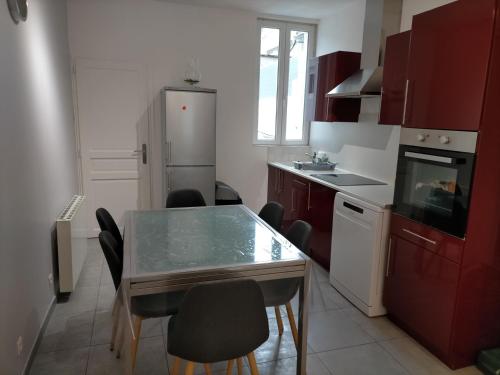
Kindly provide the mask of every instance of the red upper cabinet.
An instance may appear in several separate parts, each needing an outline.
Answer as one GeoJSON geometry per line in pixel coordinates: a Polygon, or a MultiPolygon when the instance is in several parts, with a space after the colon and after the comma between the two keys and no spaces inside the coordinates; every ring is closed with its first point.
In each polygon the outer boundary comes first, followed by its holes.
{"type": "Polygon", "coordinates": [[[387,37],[384,64],[384,71],[382,87],[381,109],[379,123],[389,125],[401,125],[403,121],[407,72],[411,32],[409,31],[387,37]]]}
{"type": "Polygon", "coordinates": [[[478,130],[482,111],[492,39],[495,13],[495,0],[468,0],[454,2],[413,17],[410,53],[409,57],[407,99],[404,127],[462,130],[478,130]]]}
{"type": "Polygon", "coordinates": [[[356,122],[358,119],[360,108],[361,99],[327,98],[326,94],[354,73],[360,69],[361,53],[340,51],[333,53],[324,55],[312,60],[310,64],[317,67],[312,73],[313,75],[316,71],[317,77],[310,76],[309,87],[316,87],[315,103],[311,103],[314,107],[314,121],[322,121],[331,122],[335,121],[356,122]]]}

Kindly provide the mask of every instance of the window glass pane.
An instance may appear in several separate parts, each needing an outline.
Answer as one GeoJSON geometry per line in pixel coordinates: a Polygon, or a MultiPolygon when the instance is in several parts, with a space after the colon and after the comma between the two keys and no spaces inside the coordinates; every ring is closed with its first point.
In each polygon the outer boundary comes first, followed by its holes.
{"type": "Polygon", "coordinates": [[[290,48],[289,61],[288,84],[287,110],[286,119],[286,140],[301,140],[303,136],[304,110],[306,79],[308,56],[308,48],[309,36],[308,32],[291,30],[290,35],[290,48]]]}
{"type": "Polygon", "coordinates": [[[257,136],[258,140],[274,140],[276,136],[276,122],[277,102],[278,80],[279,54],[279,50],[280,30],[271,28],[261,28],[260,58],[259,96],[258,113],[258,132],[257,136]]]}

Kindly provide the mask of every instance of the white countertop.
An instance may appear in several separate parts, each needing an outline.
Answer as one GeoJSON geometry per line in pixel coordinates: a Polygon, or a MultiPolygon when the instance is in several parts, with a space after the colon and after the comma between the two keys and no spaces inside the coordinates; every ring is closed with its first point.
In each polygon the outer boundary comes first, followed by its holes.
{"type": "Polygon", "coordinates": [[[389,207],[393,204],[394,190],[394,185],[372,185],[350,186],[339,186],[311,176],[313,174],[330,174],[334,173],[338,174],[353,173],[349,171],[337,168],[333,171],[324,171],[298,170],[293,167],[292,163],[272,162],[268,162],[268,164],[312,181],[319,184],[329,187],[339,192],[341,192],[353,197],[383,208],[389,207]]]}

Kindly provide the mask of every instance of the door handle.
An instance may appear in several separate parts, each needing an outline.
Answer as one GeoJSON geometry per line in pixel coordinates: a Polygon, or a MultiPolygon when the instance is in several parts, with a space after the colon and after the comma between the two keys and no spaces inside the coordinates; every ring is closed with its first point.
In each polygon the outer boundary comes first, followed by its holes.
{"type": "Polygon", "coordinates": [[[172,145],[171,141],[167,141],[166,143],[167,149],[166,155],[167,159],[167,162],[170,163],[171,161],[171,154],[172,156],[171,148],[172,150],[172,145]]]}
{"type": "Polygon", "coordinates": [[[403,232],[407,233],[413,236],[423,240],[436,246],[437,242],[420,235],[411,231],[407,229],[403,228],[403,232]]]}
{"type": "Polygon", "coordinates": [[[142,159],[142,163],[145,164],[147,164],[147,146],[146,144],[142,144],[140,149],[135,150],[131,151],[133,152],[132,156],[137,156],[140,154],[142,159]]]}

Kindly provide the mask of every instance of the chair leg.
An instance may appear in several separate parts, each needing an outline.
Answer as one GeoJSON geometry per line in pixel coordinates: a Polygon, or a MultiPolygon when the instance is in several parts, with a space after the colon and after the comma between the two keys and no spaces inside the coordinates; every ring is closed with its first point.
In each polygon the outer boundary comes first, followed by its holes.
{"type": "Polygon", "coordinates": [[[185,375],[194,375],[195,364],[196,363],[188,361],[185,368],[185,375]]]}
{"type": "Polygon", "coordinates": [[[138,345],[141,331],[142,322],[143,318],[137,315],[134,321],[134,334],[135,338],[132,339],[131,348],[132,369],[133,368],[135,368],[137,352],[138,345]]]}
{"type": "Polygon", "coordinates": [[[282,320],[281,316],[281,312],[278,305],[274,307],[278,328],[279,336],[282,336],[283,334],[284,329],[282,320]]]}
{"type": "Polygon", "coordinates": [[[229,360],[227,366],[226,375],[232,375],[233,370],[234,360],[229,360]]]}
{"type": "Polygon", "coordinates": [[[175,357],[175,358],[172,370],[172,375],[179,375],[180,366],[181,364],[181,359],[179,357],[175,357]]]}
{"type": "Polygon", "coordinates": [[[293,312],[290,301],[286,305],[286,309],[291,329],[296,348],[297,348],[298,351],[298,332],[293,312]]]}
{"type": "Polygon", "coordinates": [[[117,312],[114,311],[112,315],[113,322],[111,339],[110,346],[110,350],[113,351],[116,346],[117,337],[118,329],[120,324],[121,312],[121,306],[117,308],[117,312]]]}
{"type": "Polygon", "coordinates": [[[259,373],[256,362],[255,357],[253,352],[252,352],[247,355],[247,357],[249,362],[251,373],[251,375],[259,375],[259,373]]]}
{"type": "Polygon", "coordinates": [[[210,364],[206,363],[205,362],[204,367],[206,375],[212,375],[212,373],[211,369],[210,364]]]}
{"type": "Polygon", "coordinates": [[[238,375],[243,375],[243,361],[241,357],[240,357],[235,361],[237,361],[237,365],[238,375]]]}
{"type": "Polygon", "coordinates": [[[120,358],[121,354],[123,350],[124,340],[124,330],[127,328],[123,326],[125,324],[124,323],[121,318],[118,323],[117,334],[117,338],[116,340],[117,344],[116,353],[116,358],[120,358]]]}

